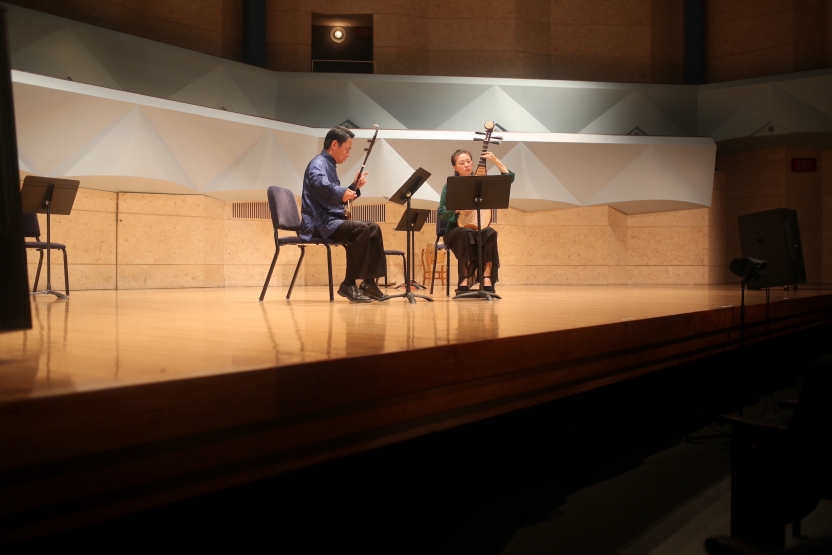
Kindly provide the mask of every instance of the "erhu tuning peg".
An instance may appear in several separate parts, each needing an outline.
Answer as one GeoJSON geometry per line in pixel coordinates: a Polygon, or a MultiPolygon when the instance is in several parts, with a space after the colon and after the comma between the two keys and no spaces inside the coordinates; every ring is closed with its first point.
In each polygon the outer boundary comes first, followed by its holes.
{"type": "Polygon", "coordinates": [[[480,135],[486,135],[486,133],[484,132],[479,131],[475,131],[474,133],[480,135]]]}
{"type": "Polygon", "coordinates": [[[479,141],[484,141],[484,138],[478,137],[476,137],[472,140],[479,141]]]}
{"type": "Polygon", "coordinates": [[[500,136],[496,136],[492,135],[492,140],[503,140],[503,137],[500,136]]]}
{"type": "Polygon", "coordinates": [[[494,140],[490,141],[490,144],[496,145],[500,145],[502,143],[499,141],[492,141],[494,140]]]}

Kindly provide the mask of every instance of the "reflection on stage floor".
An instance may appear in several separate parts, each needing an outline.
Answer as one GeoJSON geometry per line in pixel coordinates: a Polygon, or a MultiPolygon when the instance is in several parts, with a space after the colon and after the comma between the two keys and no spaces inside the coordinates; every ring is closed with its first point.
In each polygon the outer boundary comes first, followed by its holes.
{"type": "MultiPolygon", "coordinates": [[[[330,304],[325,287],[301,287],[288,302],[277,288],[260,304],[257,288],[94,291],[74,291],[69,302],[40,296],[32,298],[33,330],[0,335],[0,400],[59,394],[192,377],[420,349],[708,310],[739,305],[740,295],[737,285],[705,286],[509,286],[500,288],[503,301],[452,300],[437,294],[435,303],[410,304],[396,300],[368,305],[351,304],[340,298],[330,304]]],[[[824,294],[820,291],[786,291],[772,290],[772,302],[824,294]]],[[[764,303],[764,292],[754,291],[747,293],[747,304],[764,303]]]]}

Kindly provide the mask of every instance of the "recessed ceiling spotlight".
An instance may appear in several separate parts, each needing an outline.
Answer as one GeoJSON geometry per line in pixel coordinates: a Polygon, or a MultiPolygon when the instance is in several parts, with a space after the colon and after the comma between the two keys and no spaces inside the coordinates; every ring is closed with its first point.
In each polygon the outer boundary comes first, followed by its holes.
{"type": "Polygon", "coordinates": [[[331,40],[336,43],[341,43],[345,41],[346,35],[345,29],[342,27],[334,27],[331,29],[330,36],[331,40]]]}

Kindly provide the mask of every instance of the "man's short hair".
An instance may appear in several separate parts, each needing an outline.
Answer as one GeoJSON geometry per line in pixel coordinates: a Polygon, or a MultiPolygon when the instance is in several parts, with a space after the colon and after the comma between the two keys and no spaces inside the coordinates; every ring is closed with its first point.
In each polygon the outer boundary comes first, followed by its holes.
{"type": "Polygon", "coordinates": [[[333,141],[337,141],[340,147],[348,138],[354,138],[354,133],[347,128],[341,126],[337,126],[329,130],[324,140],[324,150],[328,150],[330,147],[333,141]]]}

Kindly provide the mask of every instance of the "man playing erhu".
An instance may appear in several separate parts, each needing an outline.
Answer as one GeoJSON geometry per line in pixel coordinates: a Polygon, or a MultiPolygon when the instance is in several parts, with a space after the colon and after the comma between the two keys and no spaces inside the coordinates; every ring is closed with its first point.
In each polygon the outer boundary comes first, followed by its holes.
{"type": "Polygon", "coordinates": [[[302,199],[302,223],[298,235],[305,240],[318,237],[346,243],[347,264],[345,277],[337,293],[353,302],[364,303],[382,299],[384,295],[376,285],[375,278],[385,276],[386,259],[381,231],[376,223],[347,220],[344,214],[344,203],[357,198],[362,194],[360,190],[366,183],[367,172],[358,177],[355,190],[340,185],[335,165],[344,163],[350,155],[354,134],[347,128],[336,126],[329,131],[324,140],[323,151],[311,160],[304,173],[302,199]],[[363,279],[360,287],[355,284],[358,279],[363,279]]]}

